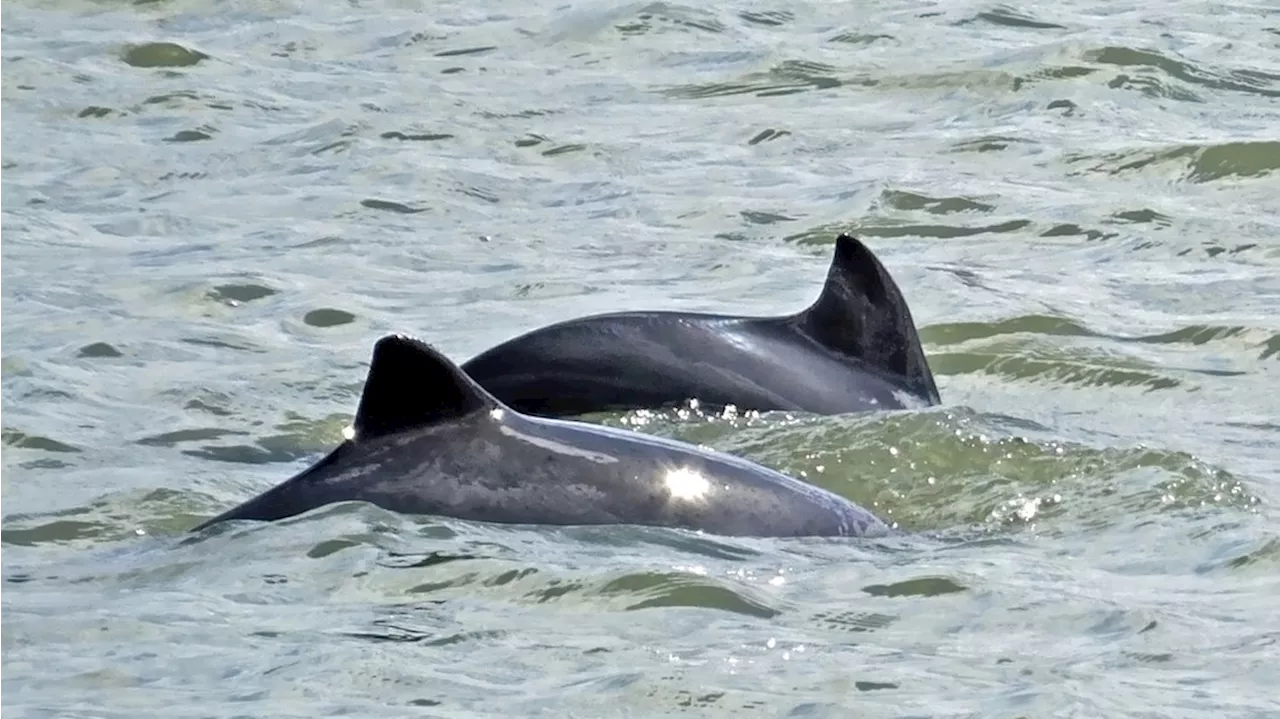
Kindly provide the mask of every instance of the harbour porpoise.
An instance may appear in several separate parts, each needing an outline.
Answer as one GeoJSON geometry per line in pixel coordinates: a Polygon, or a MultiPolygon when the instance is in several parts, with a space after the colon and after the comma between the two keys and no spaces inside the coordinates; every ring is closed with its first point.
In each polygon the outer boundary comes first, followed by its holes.
{"type": "Polygon", "coordinates": [[[599,412],[670,408],[696,398],[700,405],[718,411],[730,404],[743,411],[787,410],[823,414],[924,407],[939,404],[941,400],[906,301],[890,274],[862,241],[840,233],[825,284],[816,302],[799,313],[777,317],[755,317],[667,311],[620,312],[582,317],[539,328],[490,348],[461,365],[464,371],[505,404],[524,413],[559,417],[599,412]]]}
{"type": "Polygon", "coordinates": [[[891,531],[883,521],[844,497],[738,457],[664,438],[581,422],[524,415],[504,405],[440,352],[417,338],[390,334],[377,340],[349,438],[315,464],[266,492],[196,527],[232,520],[278,520],[336,502],[366,501],[391,511],[488,522],[545,525],[629,524],[682,528],[729,536],[874,536],[891,531]]]}

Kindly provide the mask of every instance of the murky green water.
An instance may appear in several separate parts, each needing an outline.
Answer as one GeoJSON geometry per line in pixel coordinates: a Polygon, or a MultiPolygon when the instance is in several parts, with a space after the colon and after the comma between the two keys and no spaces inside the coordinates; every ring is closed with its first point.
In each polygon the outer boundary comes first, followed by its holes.
{"type": "Polygon", "coordinates": [[[973,3],[456,3],[10,2],[3,12],[3,692],[5,717],[626,716],[819,717],[1276,716],[1280,655],[1280,488],[1280,14],[1268,4],[1059,3],[1019,8],[973,3]],[[288,476],[336,442],[354,407],[373,340],[386,331],[416,332],[460,360],[528,327],[594,310],[674,307],[776,315],[815,297],[838,229],[863,235],[900,281],[919,324],[947,406],[929,411],[849,418],[634,415],[603,420],[734,450],[852,497],[914,532],[894,542],[739,540],[633,528],[535,529],[413,518],[349,504],[271,526],[242,526],[194,540],[185,529],[288,476]]]}

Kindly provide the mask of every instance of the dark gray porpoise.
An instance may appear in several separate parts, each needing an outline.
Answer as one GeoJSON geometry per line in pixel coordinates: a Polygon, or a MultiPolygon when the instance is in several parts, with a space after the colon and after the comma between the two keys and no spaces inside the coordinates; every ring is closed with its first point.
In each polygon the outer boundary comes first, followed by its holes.
{"type": "Polygon", "coordinates": [[[196,528],[228,520],[278,520],[331,503],[359,500],[401,513],[435,515],[487,522],[554,525],[633,524],[683,528],[730,536],[865,536],[889,533],[889,528],[875,516],[842,497],[740,458],[659,437],[579,422],[526,416],[504,406],[435,349],[414,338],[391,334],[377,341],[353,427],[354,436],[307,470],[196,528]]]}
{"type": "Polygon", "coordinates": [[[815,303],[797,314],[779,317],[751,317],[662,311],[614,313],[578,318],[540,328],[497,345],[466,362],[461,368],[505,404],[525,413],[554,416],[677,406],[693,398],[711,410],[732,404],[740,410],[787,410],[826,414],[922,407],[941,403],[908,306],[895,282],[871,251],[857,239],[841,233],[823,290],[815,303]]]}

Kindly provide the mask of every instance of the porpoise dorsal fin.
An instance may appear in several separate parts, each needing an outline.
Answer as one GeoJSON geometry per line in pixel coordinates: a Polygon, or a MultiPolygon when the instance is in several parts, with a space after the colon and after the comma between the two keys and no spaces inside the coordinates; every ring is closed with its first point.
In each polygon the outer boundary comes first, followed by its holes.
{"type": "Polygon", "coordinates": [[[815,303],[797,316],[805,331],[818,342],[847,356],[858,358],[876,368],[906,379],[911,390],[937,403],[940,398],[907,303],[894,280],[869,248],[853,236],[842,232],[837,238],[833,260],[821,294],[815,303]]]}
{"type": "Polygon", "coordinates": [[[498,401],[482,388],[442,353],[421,340],[405,335],[396,334],[382,337],[375,343],[365,385],[353,424],[354,440],[369,439],[465,416],[475,412],[498,407],[498,401]]]}

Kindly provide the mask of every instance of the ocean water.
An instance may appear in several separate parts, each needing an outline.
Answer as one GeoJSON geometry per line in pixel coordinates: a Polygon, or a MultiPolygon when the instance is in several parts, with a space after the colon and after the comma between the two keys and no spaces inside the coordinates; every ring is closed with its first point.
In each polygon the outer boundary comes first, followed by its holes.
{"type": "Polygon", "coordinates": [[[492,3],[11,0],[2,7],[2,124],[3,706],[6,717],[492,717],[1259,717],[1280,715],[1280,512],[1280,13],[1271,3],[1063,3],[1018,6],[970,2],[492,3]],[[592,419],[737,452],[846,495],[908,531],[892,541],[740,539],[635,527],[505,528],[341,504],[283,522],[188,535],[188,528],[295,473],[339,441],[357,402],[373,340],[387,331],[416,333],[460,361],[509,336],[568,316],[622,309],[684,309],[767,315],[798,311],[817,296],[837,232],[862,236],[899,282],[912,308],[945,403],[929,410],[846,416],[638,411],[592,419]]]}

